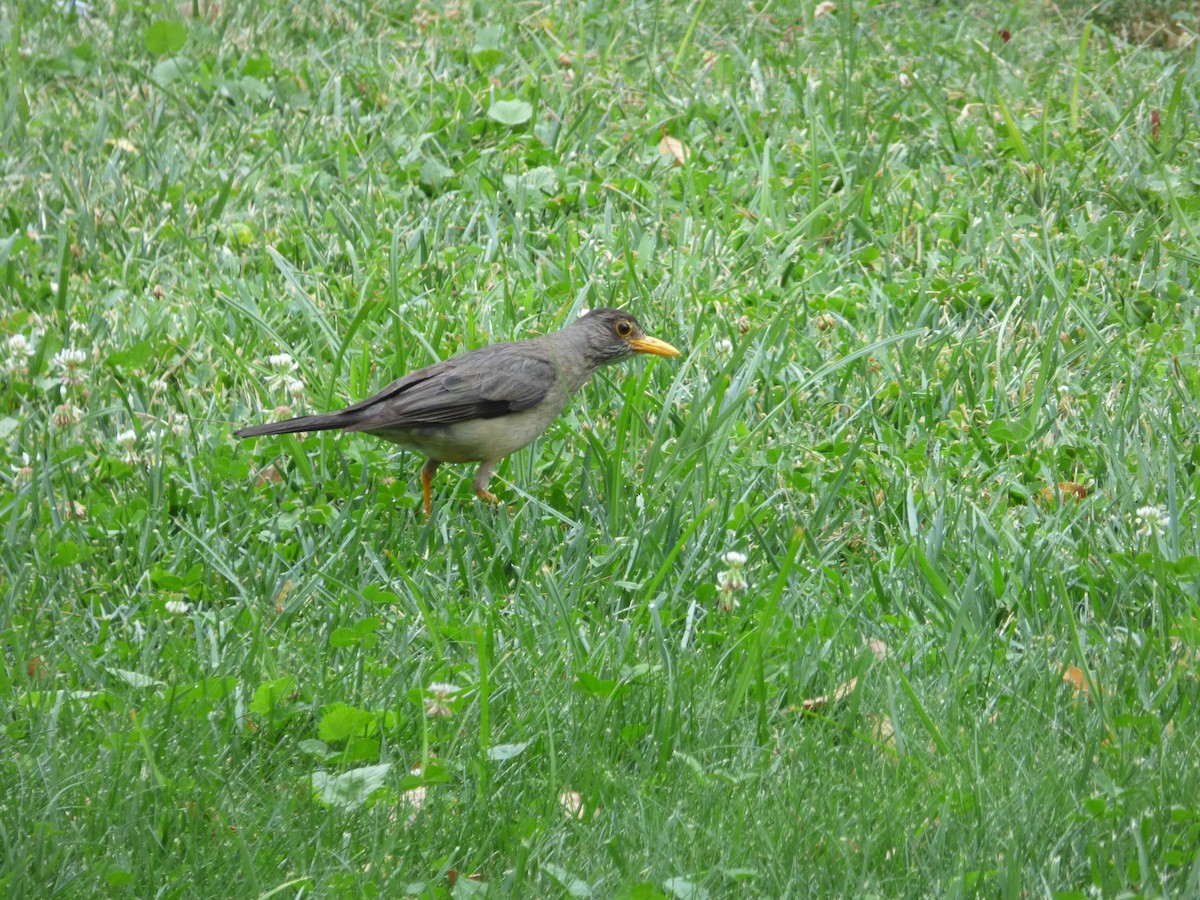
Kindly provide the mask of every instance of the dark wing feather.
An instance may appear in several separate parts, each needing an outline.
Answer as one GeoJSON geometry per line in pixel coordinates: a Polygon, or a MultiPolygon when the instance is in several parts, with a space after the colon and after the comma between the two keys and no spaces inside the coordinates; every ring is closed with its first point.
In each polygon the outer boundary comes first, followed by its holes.
{"type": "Polygon", "coordinates": [[[482,348],[409,374],[389,385],[375,395],[336,414],[344,421],[342,427],[351,431],[375,431],[445,425],[480,418],[493,418],[534,407],[544,399],[557,378],[557,368],[540,345],[527,348],[517,344],[499,344],[482,348]]]}

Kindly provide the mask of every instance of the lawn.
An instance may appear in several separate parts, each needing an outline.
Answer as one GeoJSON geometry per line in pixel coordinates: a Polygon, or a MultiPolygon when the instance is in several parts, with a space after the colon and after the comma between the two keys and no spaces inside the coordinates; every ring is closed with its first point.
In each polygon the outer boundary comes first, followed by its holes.
{"type": "Polygon", "coordinates": [[[1087,5],[857,2],[395,2],[17,2],[0,5],[0,892],[6,897],[592,897],[599,898],[1200,896],[1200,383],[1195,268],[1200,252],[1200,21],[1148,0],[1087,5]],[[471,465],[444,465],[425,516],[416,455],[369,436],[322,433],[239,441],[230,432],[253,422],[340,408],[408,371],[480,345],[549,332],[596,306],[624,307],[684,355],[604,369],[539,441],[500,464],[492,507],[474,498],[471,465]]]}

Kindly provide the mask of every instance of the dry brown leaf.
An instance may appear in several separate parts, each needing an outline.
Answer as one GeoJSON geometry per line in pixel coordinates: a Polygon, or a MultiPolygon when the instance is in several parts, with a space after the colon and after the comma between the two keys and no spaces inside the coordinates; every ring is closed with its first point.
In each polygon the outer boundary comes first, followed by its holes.
{"type": "MultiPolygon", "coordinates": [[[[1062,680],[1071,685],[1077,694],[1082,693],[1086,695],[1091,699],[1091,689],[1087,678],[1081,669],[1075,666],[1067,666],[1063,671],[1062,680]]],[[[1096,692],[1102,694],[1103,690],[1101,686],[1096,685],[1096,692]]]]}
{"type": "Polygon", "coordinates": [[[867,719],[871,726],[871,736],[879,743],[890,748],[895,748],[895,729],[891,718],[887,716],[875,716],[867,715],[867,719]]]}
{"type": "Polygon", "coordinates": [[[876,638],[870,638],[866,641],[867,645],[878,660],[883,661],[888,655],[889,651],[885,642],[876,638]]]}
{"type": "Polygon", "coordinates": [[[669,156],[673,157],[675,166],[682,166],[686,163],[687,151],[681,141],[668,135],[664,132],[658,146],[658,151],[661,156],[669,156]]]}
{"type": "Polygon", "coordinates": [[[853,692],[857,685],[858,677],[856,676],[838,687],[832,694],[806,699],[800,704],[800,709],[807,712],[813,712],[842,701],[853,692]]]}
{"type": "Polygon", "coordinates": [[[260,487],[266,484],[271,483],[277,484],[283,482],[283,477],[275,465],[271,464],[259,472],[255,480],[255,484],[260,487]]]}
{"type": "Polygon", "coordinates": [[[1068,666],[1064,669],[1062,677],[1064,681],[1073,686],[1076,690],[1085,692],[1089,691],[1086,679],[1081,669],[1075,666],[1068,666]]]}
{"type": "Polygon", "coordinates": [[[1035,497],[1036,502],[1052,503],[1060,495],[1064,500],[1083,500],[1090,494],[1087,486],[1077,482],[1063,481],[1054,486],[1049,486],[1041,490],[1035,497]]]}
{"type": "Polygon", "coordinates": [[[275,597],[274,604],[276,614],[282,614],[284,610],[287,598],[291,591],[293,586],[292,580],[288,579],[283,584],[275,597]]]}
{"type": "Polygon", "coordinates": [[[584,818],[585,812],[585,806],[582,797],[578,792],[572,791],[564,791],[559,796],[560,805],[566,815],[573,818],[580,819],[584,818]]]}

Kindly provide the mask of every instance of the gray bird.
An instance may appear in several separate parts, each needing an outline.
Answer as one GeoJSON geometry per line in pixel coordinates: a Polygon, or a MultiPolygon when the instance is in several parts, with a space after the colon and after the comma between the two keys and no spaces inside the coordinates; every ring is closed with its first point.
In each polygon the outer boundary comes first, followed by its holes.
{"type": "Polygon", "coordinates": [[[338,429],[376,435],[428,457],[421,471],[425,514],[432,512],[431,489],[433,476],[441,462],[480,462],[471,485],[478,497],[494,504],[496,498],[487,488],[499,460],[534,441],[565,408],[571,396],[582,387],[596,370],[639,353],[678,358],[678,349],[647,334],[631,314],[606,307],[593,310],[557,332],[522,341],[488,345],[407,374],[369,398],[337,412],[247,427],[233,433],[241,438],[278,434],[338,429]]]}

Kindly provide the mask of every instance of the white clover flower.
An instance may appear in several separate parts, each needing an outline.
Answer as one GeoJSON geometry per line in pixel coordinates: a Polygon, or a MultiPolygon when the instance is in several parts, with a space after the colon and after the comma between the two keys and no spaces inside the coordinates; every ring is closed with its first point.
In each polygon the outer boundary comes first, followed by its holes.
{"type": "Polygon", "coordinates": [[[12,368],[18,368],[32,355],[33,349],[28,339],[25,335],[17,333],[10,336],[7,341],[7,346],[12,362],[12,368]]]}
{"type": "Polygon", "coordinates": [[[137,432],[131,429],[127,429],[118,433],[115,438],[115,442],[119,445],[123,452],[123,461],[131,464],[137,462],[137,456],[135,448],[138,438],[137,432]]]}
{"type": "Polygon", "coordinates": [[[165,609],[168,614],[173,615],[182,615],[187,614],[190,610],[190,606],[187,602],[180,600],[170,600],[165,603],[165,609]]]}
{"type": "Polygon", "coordinates": [[[1162,506],[1146,505],[1137,509],[1135,516],[1135,525],[1140,536],[1149,537],[1160,534],[1170,526],[1170,518],[1167,512],[1162,506]]]}
{"type": "Polygon", "coordinates": [[[426,691],[428,695],[425,701],[425,710],[427,715],[431,717],[447,717],[451,715],[452,711],[449,705],[460,690],[458,686],[448,683],[434,682],[429,685],[426,691]]]}
{"type": "Polygon", "coordinates": [[[288,378],[286,385],[286,391],[293,399],[297,400],[303,397],[304,393],[304,384],[301,380],[294,378],[288,378]]]}
{"type": "Polygon", "coordinates": [[[818,3],[813,12],[813,19],[820,19],[830,15],[836,12],[836,4],[830,0],[823,0],[823,2],[818,3]]]}
{"type": "Polygon", "coordinates": [[[87,360],[87,355],[84,351],[70,348],[65,348],[54,355],[51,361],[52,366],[60,371],[60,382],[64,385],[75,385],[82,384],[84,380],[82,369],[83,365],[87,360]]]}
{"type": "Polygon", "coordinates": [[[22,452],[20,465],[14,464],[10,464],[13,472],[13,483],[14,487],[19,487],[31,481],[32,479],[33,470],[30,458],[27,452],[22,452]]]}
{"type": "Polygon", "coordinates": [[[719,572],[717,576],[717,587],[722,593],[727,595],[736,591],[741,591],[748,587],[740,569],[733,568],[719,572]]]}
{"type": "Polygon", "coordinates": [[[78,424],[81,419],[82,411],[72,403],[66,402],[56,406],[51,418],[52,424],[57,428],[63,429],[78,424]]]}
{"type": "Polygon", "coordinates": [[[716,605],[718,612],[725,613],[730,613],[736,611],[740,606],[740,602],[730,594],[721,594],[717,601],[716,605]]]}
{"type": "Polygon", "coordinates": [[[297,381],[292,374],[298,369],[298,365],[291,355],[286,353],[270,355],[267,360],[268,367],[271,371],[267,377],[266,382],[269,388],[276,391],[290,389],[292,383],[297,381]]]}
{"type": "Polygon", "coordinates": [[[732,341],[727,338],[721,338],[716,341],[714,345],[716,350],[721,353],[726,354],[732,351],[733,347],[732,341]]]}
{"type": "Polygon", "coordinates": [[[900,72],[898,78],[900,86],[905,89],[911,89],[914,85],[913,80],[909,74],[904,72],[900,72]]]}
{"type": "Polygon", "coordinates": [[[718,610],[722,612],[730,612],[738,608],[738,601],[731,596],[736,592],[744,591],[747,586],[743,570],[748,559],[747,555],[738,551],[731,550],[724,553],[721,558],[728,569],[718,572],[716,585],[720,594],[717,605],[718,610]]]}

